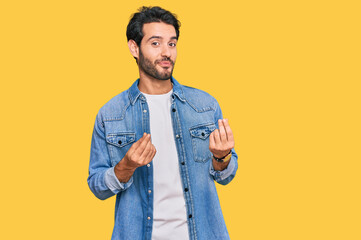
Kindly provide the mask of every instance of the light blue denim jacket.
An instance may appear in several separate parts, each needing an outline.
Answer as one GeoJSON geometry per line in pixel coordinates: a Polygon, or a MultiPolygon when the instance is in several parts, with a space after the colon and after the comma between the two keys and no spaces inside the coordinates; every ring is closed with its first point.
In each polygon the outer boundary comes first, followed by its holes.
{"type": "MultiPolygon", "coordinates": [[[[153,219],[153,163],[137,168],[128,182],[121,184],[114,174],[114,167],[124,156],[134,142],[141,138],[144,132],[150,133],[150,125],[148,107],[146,99],[138,88],[139,78],[129,89],[114,97],[100,109],[95,122],[92,138],[88,182],[89,187],[96,197],[103,200],[116,194],[115,217],[115,223],[112,236],[112,240],[151,240],[153,219]]],[[[209,134],[218,127],[218,119],[222,119],[222,113],[218,103],[212,96],[205,92],[197,89],[181,85],[172,77],[173,88],[171,111],[172,122],[179,163],[180,173],[186,205],[189,234],[190,240],[224,240],[230,238],[224,221],[214,181],[224,185],[228,184],[234,177],[238,168],[237,155],[233,148],[231,160],[227,168],[222,171],[214,171],[212,163],[212,154],[209,149],[209,134]]]]}

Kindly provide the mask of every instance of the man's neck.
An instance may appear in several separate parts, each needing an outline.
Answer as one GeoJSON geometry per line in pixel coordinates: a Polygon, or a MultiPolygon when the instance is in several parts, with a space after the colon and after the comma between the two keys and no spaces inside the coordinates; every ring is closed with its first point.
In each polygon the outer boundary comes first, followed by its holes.
{"type": "Polygon", "coordinates": [[[138,87],[140,91],[147,94],[156,95],[168,93],[172,88],[173,87],[172,83],[170,79],[166,80],[161,80],[149,77],[140,76],[138,87]]]}

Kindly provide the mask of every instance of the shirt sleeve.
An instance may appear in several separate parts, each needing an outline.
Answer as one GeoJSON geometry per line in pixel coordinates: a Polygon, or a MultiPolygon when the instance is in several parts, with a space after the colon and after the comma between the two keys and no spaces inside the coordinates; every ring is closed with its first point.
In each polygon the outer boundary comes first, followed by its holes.
{"type": "Polygon", "coordinates": [[[125,190],[131,186],[133,180],[132,178],[126,183],[120,183],[116,177],[114,171],[114,167],[112,166],[108,150],[105,136],[104,123],[102,122],[101,115],[97,114],[92,137],[90,157],[89,170],[89,175],[87,179],[88,184],[90,189],[94,194],[97,197],[102,200],[106,199],[120,192],[125,190]]]}
{"type": "MultiPolygon", "coordinates": [[[[225,185],[232,181],[232,180],[235,176],[236,172],[238,168],[238,156],[233,148],[231,151],[232,153],[231,159],[229,160],[230,162],[225,170],[219,171],[214,170],[212,161],[210,161],[210,168],[209,170],[210,174],[216,182],[220,184],[225,185]]],[[[218,120],[223,118],[222,112],[220,107],[217,101],[216,100],[215,107],[215,113],[214,115],[215,119],[214,119],[216,127],[219,128],[218,124],[218,120]]]]}
{"type": "Polygon", "coordinates": [[[237,160],[237,155],[234,150],[233,148],[232,150],[232,155],[230,161],[228,165],[224,170],[220,171],[218,171],[214,170],[213,163],[214,162],[210,161],[210,173],[214,180],[219,183],[223,185],[225,185],[232,181],[232,180],[235,176],[238,167],[237,160]]]}
{"type": "Polygon", "coordinates": [[[119,192],[124,190],[128,188],[133,182],[133,176],[125,183],[121,183],[116,176],[114,171],[114,167],[112,167],[105,171],[105,183],[111,191],[115,194],[119,193],[119,192]]]}

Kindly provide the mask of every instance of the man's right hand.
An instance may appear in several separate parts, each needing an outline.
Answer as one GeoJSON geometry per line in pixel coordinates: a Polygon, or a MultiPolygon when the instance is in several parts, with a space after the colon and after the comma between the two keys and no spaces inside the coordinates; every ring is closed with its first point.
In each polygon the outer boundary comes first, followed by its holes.
{"type": "Polygon", "coordinates": [[[142,137],[136,142],[132,145],[122,160],[115,166],[114,171],[119,181],[123,183],[128,182],[131,177],[136,169],[137,168],[145,165],[151,162],[156,153],[156,150],[154,146],[151,142],[151,138],[150,134],[144,133],[142,137]]]}

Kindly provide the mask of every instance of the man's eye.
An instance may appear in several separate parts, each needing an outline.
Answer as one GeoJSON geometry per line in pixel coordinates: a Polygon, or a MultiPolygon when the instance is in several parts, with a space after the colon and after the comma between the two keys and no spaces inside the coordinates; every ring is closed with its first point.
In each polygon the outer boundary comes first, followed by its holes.
{"type": "Polygon", "coordinates": [[[159,42],[152,42],[152,45],[157,46],[159,45],[159,42]]]}
{"type": "Polygon", "coordinates": [[[176,43],[169,43],[169,46],[174,47],[176,46],[176,43]]]}

